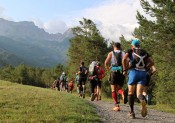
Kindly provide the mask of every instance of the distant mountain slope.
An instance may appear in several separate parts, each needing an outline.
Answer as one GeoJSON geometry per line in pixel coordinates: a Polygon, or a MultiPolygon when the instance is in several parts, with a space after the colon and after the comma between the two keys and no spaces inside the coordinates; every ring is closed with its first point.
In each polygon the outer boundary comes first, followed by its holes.
{"type": "Polygon", "coordinates": [[[68,30],[63,34],[57,33],[59,34],[50,34],[41,29],[36,26],[31,22],[18,22],[8,21],[0,18],[0,65],[8,64],[17,65],[21,63],[23,63],[34,66],[45,67],[50,67],[54,66],[59,63],[63,64],[66,62],[67,58],[66,54],[69,47],[69,39],[74,36],[73,35],[70,29],[68,30]]]}

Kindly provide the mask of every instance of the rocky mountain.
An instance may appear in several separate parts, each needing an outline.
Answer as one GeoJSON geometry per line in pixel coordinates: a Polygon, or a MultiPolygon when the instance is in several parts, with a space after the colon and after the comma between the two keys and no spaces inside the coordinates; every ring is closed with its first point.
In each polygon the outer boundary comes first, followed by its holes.
{"type": "Polygon", "coordinates": [[[7,65],[5,64],[17,65],[22,63],[33,66],[44,67],[51,67],[56,65],[57,64],[65,64],[67,59],[67,55],[66,54],[69,47],[69,39],[73,37],[73,35],[71,29],[67,30],[64,34],[59,33],[55,34],[50,34],[44,31],[44,29],[39,28],[32,22],[23,21],[21,22],[15,22],[2,19],[0,19],[0,66],[7,65]]]}

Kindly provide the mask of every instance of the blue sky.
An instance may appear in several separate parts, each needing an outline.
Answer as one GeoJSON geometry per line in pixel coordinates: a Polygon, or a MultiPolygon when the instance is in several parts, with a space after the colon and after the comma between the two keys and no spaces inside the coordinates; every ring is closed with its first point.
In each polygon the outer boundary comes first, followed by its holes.
{"type": "Polygon", "coordinates": [[[83,17],[88,18],[94,21],[104,37],[108,39],[114,40],[118,40],[118,37],[122,34],[130,39],[132,37],[131,34],[134,28],[138,26],[137,21],[135,16],[137,10],[142,11],[139,0],[0,0],[0,17],[8,20],[17,21],[33,21],[38,27],[43,28],[50,33],[56,33],[58,32],[63,33],[69,28],[77,25],[79,20],[81,20],[83,17]]]}
{"type": "Polygon", "coordinates": [[[80,10],[91,7],[95,6],[101,3],[106,0],[12,0],[0,0],[0,6],[5,8],[4,14],[8,15],[15,19],[19,21],[24,20],[25,20],[28,18],[34,17],[38,17],[44,21],[46,21],[52,18],[63,17],[66,15],[70,14],[72,12],[77,12],[80,10]]]}

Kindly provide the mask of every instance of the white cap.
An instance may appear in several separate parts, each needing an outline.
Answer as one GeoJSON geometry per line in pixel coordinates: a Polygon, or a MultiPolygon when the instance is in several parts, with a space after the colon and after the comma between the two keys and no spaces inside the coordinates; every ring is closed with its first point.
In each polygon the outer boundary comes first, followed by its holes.
{"type": "Polygon", "coordinates": [[[66,72],[61,73],[64,75],[65,73],[66,72]]]}

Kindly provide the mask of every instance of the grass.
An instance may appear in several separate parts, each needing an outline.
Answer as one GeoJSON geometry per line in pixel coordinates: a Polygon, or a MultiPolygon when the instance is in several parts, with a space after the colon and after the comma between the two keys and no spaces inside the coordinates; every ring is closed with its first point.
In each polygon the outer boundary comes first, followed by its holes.
{"type": "Polygon", "coordinates": [[[156,105],[151,105],[150,108],[154,109],[165,112],[170,113],[174,113],[175,115],[175,109],[168,105],[162,104],[158,104],[156,105]]]}
{"type": "Polygon", "coordinates": [[[49,122],[56,123],[88,123],[101,122],[100,118],[96,113],[93,106],[92,106],[86,101],[77,97],[78,96],[67,93],[62,92],[62,93],[57,92],[53,90],[23,85],[17,84],[0,80],[0,122],[15,122],[19,123],[24,122],[34,122],[41,123],[39,122],[45,123],[49,122]]]}

